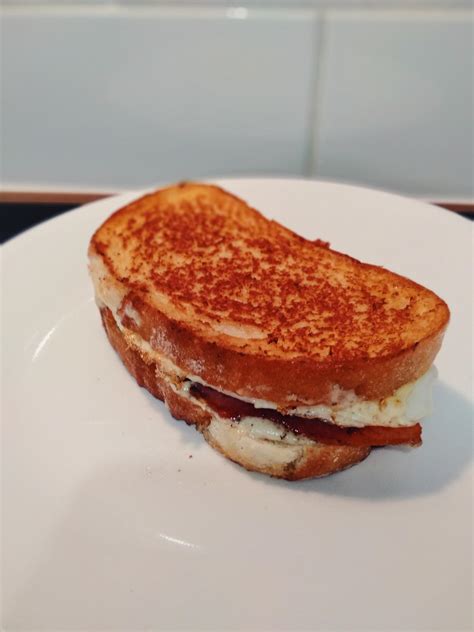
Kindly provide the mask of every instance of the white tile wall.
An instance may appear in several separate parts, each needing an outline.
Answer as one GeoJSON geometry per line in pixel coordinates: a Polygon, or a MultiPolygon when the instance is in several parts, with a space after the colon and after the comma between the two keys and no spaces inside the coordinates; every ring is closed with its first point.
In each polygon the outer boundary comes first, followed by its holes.
{"type": "Polygon", "coordinates": [[[381,0],[376,3],[366,0],[243,0],[230,5],[223,0],[191,2],[82,0],[38,6],[18,0],[3,9],[2,40],[2,103],[1,178],[4,187],[126,188],[184,178],[224,175],[288,174],[339,179],[425,196],[470,198],[473,186],[473,17],[464,0],[381,0]]]}
{"type": "Polygon", "coordinates": [[[355,12],[331,12],[327,15],[324,32],[324,54],[321,79],[321,97],[318,120],[316,173],[321,176],[370,184],[405,192],[437,196],[471,197],[473,193],[473,81],[472,14],[467,12],[423,12],[359,11],[355,12]]]}
{"type": "Polygon", "coordinates": [[[3,185],[26,184],[131,187],[175,179],[226,174],[299,174],[305,172],[310,140],[312,93],[317,31],[313,12],[253,11],[246,13],[221,10],[118,9],[103,12],[83,7],[79,10],[5,12],[3,28],[3,185]]]}

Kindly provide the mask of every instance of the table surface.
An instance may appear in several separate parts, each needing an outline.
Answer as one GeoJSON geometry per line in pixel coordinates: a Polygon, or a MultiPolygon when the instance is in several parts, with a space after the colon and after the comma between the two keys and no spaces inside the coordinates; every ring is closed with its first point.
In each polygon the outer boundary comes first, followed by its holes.
{"type": "MultiPolygon", "coordinates": [[[[30,192],[0,191],[0,243],[2,243],[39,223],[85,204],[115,194],[111,192],[83,192],[79,193],[73,192],[30,192]]],[[[433,201],[432,203],[457,213],[474,221],[474,203],[465,203],[445,201],[433,201]]]]}

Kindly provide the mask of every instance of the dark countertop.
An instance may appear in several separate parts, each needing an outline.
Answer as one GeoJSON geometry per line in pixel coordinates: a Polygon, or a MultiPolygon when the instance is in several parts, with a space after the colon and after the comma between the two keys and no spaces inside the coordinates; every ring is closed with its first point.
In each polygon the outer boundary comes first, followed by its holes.
{"type": "Polygon", "coordinates": [[[28,229],[44,221],[74,209],[82,205],[114,194],[102,193],[78,193],[10,192],[0,192],[0,244],[28,229]]]}

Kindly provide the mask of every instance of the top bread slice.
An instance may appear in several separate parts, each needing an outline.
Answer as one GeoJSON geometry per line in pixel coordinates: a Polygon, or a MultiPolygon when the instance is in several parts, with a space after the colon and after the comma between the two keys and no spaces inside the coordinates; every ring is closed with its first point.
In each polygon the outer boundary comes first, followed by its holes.
{"type": "Polygon", "coordinates": [[[323,242],[312,242],[267,219],[240,199],[215,186],[193,183],[183,183],[144,196],[113,214],[93,235],[89,248],[90,268],[98,299],[112,310],[123,326],[135,333],[184,372],[196,376],[216,388],[239,395],[273,402],[282,407],[334,402],[335,386],[342,391],[351,390],[364,399],[381,399],[427,371],[439,349],[450,315],[446,304],[431,291],[407,279],[376,266],[366,264],[327,248],[323,242]]]}

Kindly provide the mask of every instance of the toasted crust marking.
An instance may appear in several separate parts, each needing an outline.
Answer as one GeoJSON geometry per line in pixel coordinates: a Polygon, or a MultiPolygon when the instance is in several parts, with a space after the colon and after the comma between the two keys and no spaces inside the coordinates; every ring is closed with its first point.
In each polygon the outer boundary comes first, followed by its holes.
{"type": "Polygon", "coordinates": [[[185,184],[155,192],[132,203],[111,216],[93,236],[91,250],[102,257],[113,276],[152,307],[183,323],[189,323],[206,338],[249,355],[292,358],[304,357],[334,364],[398,354],[445,328],[449,317],[447,305],[432,292],[409,280],[379,267],[368,265],[304,238],[269,220],[237,198],[211,185],[185,184]]]}

